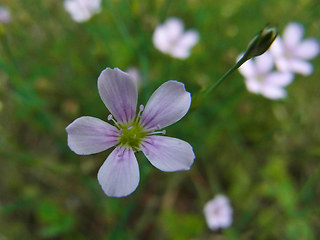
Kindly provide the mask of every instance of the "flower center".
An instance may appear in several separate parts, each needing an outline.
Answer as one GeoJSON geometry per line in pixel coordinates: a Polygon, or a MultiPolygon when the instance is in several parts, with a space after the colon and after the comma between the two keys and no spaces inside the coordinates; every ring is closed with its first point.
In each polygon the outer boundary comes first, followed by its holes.
{"type": "Polygon", "coordinates": [[[139,150],[141,144],[144,139],[148,134],[144,129],[138,122],[135,121],[129,124],[121,125],[120,126],[120,131],[121,135],[119,137],[119,141],[118,141],[121,146],[124,146],[129,147],[135,151],[139,150]]]}

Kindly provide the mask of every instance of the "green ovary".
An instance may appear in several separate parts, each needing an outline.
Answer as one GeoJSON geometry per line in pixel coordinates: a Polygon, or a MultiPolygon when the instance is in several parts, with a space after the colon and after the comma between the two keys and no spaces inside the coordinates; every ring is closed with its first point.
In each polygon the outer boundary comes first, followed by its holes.
{"type": "Polygon", "coordinates": [[[140,149],[141,141],[142,143],[143,139],[147,136],[147,133],[139,123],[133,122],[134,123],[123,125],[121,126],[122,132],[119,139],[119,144],[122,146],[130,147],[131,149],[135,150],[135,151],[140,149]]]}

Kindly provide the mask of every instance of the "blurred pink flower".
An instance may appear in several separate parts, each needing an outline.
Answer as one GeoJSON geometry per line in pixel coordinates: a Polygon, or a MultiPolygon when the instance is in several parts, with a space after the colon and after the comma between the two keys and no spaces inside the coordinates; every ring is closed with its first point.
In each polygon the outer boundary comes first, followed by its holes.
{"type": "Polygon", "coordinates": [[[176,18],[168,18],[164,24],[157,26],[154,32],[153,37],[153,42],[156,48],[162,52],[170,55],[175,58],[186,59],[190,54],[191,49],[199,40],[199,35],[197,31],[193,30],[189,30],[184,32],[184,27],[183,23],[180,19],[176,18]]]}
{"type": "Polygon", "coordinates": [[[279,35],[271,47],[270,50],[274,57],[276,66],[280,71],[286,71],[303,74],[304,75],[310,75],[313,70],[313,65],[306,60],[312,59],[317,56],[320,50],[319,43],[315,38],[310,38],[303,40],[304,29],[301,24],[292,22],[288,24],[283,33],[283,39],[279,35]]]}
{"type": "Polygon", "coordinates": [[[95,14],[100,12],[101,10],[101,0],[64,0],[64,7],[66,11],[68,11],[71,16],[72,19],[77,22],[83,22],[88,20],[95,14]]]}
{"type": "Polygon", "coordinates": [[[218,194],[215,198],[208,202],[206,204],[204,208],[204,213],[208,227],[212,230],[217,230],[220,228],[226,228],[231,226],[232,224],[232,217],[233,211],[228,198],[222,194],[218,194]]]}
{"type": "Polygon", "coordinates": [[[253,59],[251,59],[244,63],[239,69],[240,73],[245,77],[245,83],[248,90],[249,91],[257,94],[261,94],[266,97],[270,99],[280,99],[286,97],[287,94],[284,88],[292,82],[294,78],[294,74],[288,72],[272,71],[274,64],[272,55],[268,52],[264,53],[264,54],[253,59]]]}
{"type": "Polygon", "coordinates": [[[0,22],[5,23],[9,23],[11,20],[11,15],[9,9],[5,6],[0,6],[0,22]]]}
{"type": "Polygon", "coordinates": [[[107,119],[114,122],[115,126],[96,118],[87,116],[81,117],[73,121],[66,129],[68,136],[68,144],[71,150],[80,155],[85,155],[97,153],[108,149],[114,146],[116,147],[108,157],[99,170],[98,175],[98,180],[105,194],[109,196],[120,197],[129,195],[136,189],[139,183],[139,167],[134,152],[138,151],[142,151],[153,166],[163,171],[170,172],[190,169],[195,157],[193,150],[190,144],[179,139],[163,136],[159,136],[155,134],[165,134],[165,131],[158,131],[180,120],[187,112],[191,103],[191,97],[190,93],[186,91],[183,84],[179,82],[171,80],[164,83],[154,92],[147,103],[145,109],[141,104],[139,113],[136,115],[136,110],[138,97],[137,92],[137,87],[129,75],[119,69],[114,69],[106,68],[100,75],[98,79],[98,88],[100,96],[102,100],[111,113],[107,119]]]}
{"type": "Polygon", "coordinates": [[[138,69],[139,68],[133,67],[129,67],[126,71],[131,77],[131,78],[138,87],[140,86],[141,82],[141,75],[138,69]]]}

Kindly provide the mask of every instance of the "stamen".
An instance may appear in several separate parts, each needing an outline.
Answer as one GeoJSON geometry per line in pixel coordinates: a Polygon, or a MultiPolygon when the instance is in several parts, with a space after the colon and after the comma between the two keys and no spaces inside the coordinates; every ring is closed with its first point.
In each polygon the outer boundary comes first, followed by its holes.
{"type": "Polygon", "coordinates": [[[113,121],[115,125],[119,128],[121,127],[119,125],[113,117],[112,114],[109,114],[107,119],[109,120],[107,121],[113,121]]]}
{"type": "Polygon", "coordinates": [[[133,126],[129,126],[128,128],[127,126],[127,130],[129,130],[133,128],[133,126]]]}
{"type": "Polygon", "coordinates": [[[166,134],[166,130],[161,130],[163,131],[156,131],[151,133],[150,135],[161,134],[165,135],[166,134]]]}
{"type": "Polygon", "coordinates": [[[139,111],[137,115],[136,120],[137,123],[140,122],[140,118],[144,109],[144,106],[142,105],[139,106],[139,111]]]}

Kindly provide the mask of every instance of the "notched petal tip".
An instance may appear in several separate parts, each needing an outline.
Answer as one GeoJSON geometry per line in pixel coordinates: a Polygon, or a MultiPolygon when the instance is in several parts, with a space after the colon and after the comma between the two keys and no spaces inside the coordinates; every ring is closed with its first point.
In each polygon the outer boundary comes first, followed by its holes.
{"type": "Polygon", "coordinates": [[[152,95],[149,100],[141,117],[142,124],[149,130],[161,129],[174,123],[181,119],[188,111],[190,107],[191,103],[191,94],[185,90],[185,85],[182,83],[174,80],[170,80],[161,85],[152,95]]]}
{"type": "Polygon", "coordinates": [[[124,197],[129,195],[136,190],[139,183],[139,170],[138,163],[134,155],[134,153],[131,149],[125,148],[117,147],[108,157],[100,168],[97,177],[100,184],[105,194],[110,197],[124,197]]]}
{"type": "Polygon", "coordinates": [[[105,68],[101,73],[98,79],[98,88],[100,96],[106,106],[115,118],[121,123],[126,123],[131,121],[134,119],[136,112],[138,93],[137,87],[130,75],[124,72],[118,68],[110,69],[112,68],[105,68]]]}

